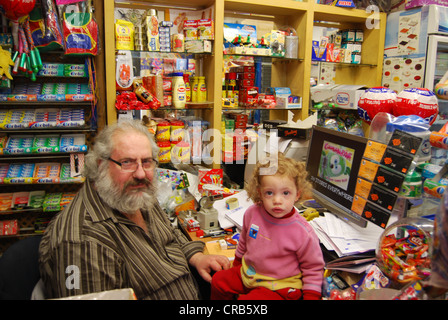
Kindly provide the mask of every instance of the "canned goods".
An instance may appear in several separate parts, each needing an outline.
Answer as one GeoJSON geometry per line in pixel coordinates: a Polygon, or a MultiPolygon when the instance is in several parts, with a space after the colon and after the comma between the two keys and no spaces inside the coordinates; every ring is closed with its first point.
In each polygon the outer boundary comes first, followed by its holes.
{"type": "Polygon", "coordinates": [[[168,141],[161,141],[157,142],[159,149],[158,155],[159,163],[169,163],[171,160],[171,152],[170,154],[171,148],[171,143],[168,141]]]}
{"type": "Polygon", "coordinates": [[[171,128],[170,122],[166,121],[162,121],[157,124],[157,128],[156,139],[158,142],[161,141],[170,141],[170,126],[171,128]]]}
{"type": "Polygon", "coordinates": [[[179,141],[183,139],[184,137],[184,124],[183,122],[179,120],[176,120],[171,122],[171,129],[170,140],[173,141],[179,141]]]}

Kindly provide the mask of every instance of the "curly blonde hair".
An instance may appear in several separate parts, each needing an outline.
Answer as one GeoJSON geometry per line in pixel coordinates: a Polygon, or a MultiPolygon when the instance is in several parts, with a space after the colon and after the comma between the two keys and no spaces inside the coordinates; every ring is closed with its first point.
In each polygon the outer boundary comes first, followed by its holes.
{"type": "Polygon", "coordinates": [[[308,174],[305,163],[300,161],[285,157],[281,152],[277,154],[269,157],[262,161],[258,162],[254,170],[251,178],[245,187],[249,197],[254,203],[261,204],[261,199],[258,191],[260,187],[260,183],[262,175],[278,175],[291,177],[294,181],[298,191],[300,191],[300,200],[310,198],[311,194],[311,185],[308,180],[308,174]]]}

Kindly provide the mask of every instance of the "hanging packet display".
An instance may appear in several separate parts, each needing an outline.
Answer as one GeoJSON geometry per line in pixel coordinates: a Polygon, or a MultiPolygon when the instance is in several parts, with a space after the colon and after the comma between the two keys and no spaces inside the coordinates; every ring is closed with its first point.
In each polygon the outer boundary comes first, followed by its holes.
{"type": "Polygon", "coordinates": [[[117,19],[117,20],[115,24],[115,29],[116,49],[119,50],[134,50],[134,27],[133,23],[129,22],[129,21],[117,19]]]}
{"type": "Polygon", "coordinates": [[[58,16],[57,11],[52,1],[48,0],[44,0],[41,7],[40,3],[36,3],[36,5],[29,15],[29,24],[32,38],[35,47],[42,51],[58,50],[64,47],[63,38],[58,16]]]}
{"type": "Polygon", "coordinates": [[[69,13],[63,13],[63,31],[65,43],[65,55],[89,55],[96,56],[98,53],[98,26],[91,13],[87,12],[73,12],[69,13]]]}

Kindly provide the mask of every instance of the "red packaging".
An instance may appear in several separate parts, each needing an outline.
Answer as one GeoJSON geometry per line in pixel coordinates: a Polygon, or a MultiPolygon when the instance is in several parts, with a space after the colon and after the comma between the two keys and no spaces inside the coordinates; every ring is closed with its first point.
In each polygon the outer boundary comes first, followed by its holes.
{"type": "Polygon", "coordinates": [[[17,234],[19,229],[18,225],[18,221],[16,219],[14,220],[6,220],[0,221],[0,236],[13,235],[17,234]]]}
{"type": "Polygon", "coordinates": [[[255,67],[253,66],[244,66],[243,69],[244,72],[249,72],[254,73],[255,71],[255,67]]]}
{"type": "Polygon", "coordinates": [[[166,92],[171,92],[172,90],[172,79],[169,77],[163,77],[163,91],[166,92]]]}
{"type": "Polygon", "coordinates": [[[192,218],[189,218],[186,222],[187,230],[190,232],[192,232],[200,230],[200,226],[198,221],[192,218]]]}
{"type": "Polygon", "coordinates": [[[255,72],[242,72],[244,73],[239,73],[238,76],[239,79],[247,79],[254,80],[255,78],[255,72]]]}
{"type": "Polygon", "coordinates": [[[242,122],[240,121],[247,122],[248,120],[248,115],[246,114],[239,114],[235,113],[232,113],[228,114],[228,117],[234,119],[236,123],[237,122],[242,122]]]}
{"type": "Polygon", "coordinates": [[[240,89],[239,100],[240,107],[241,106],[246,107],[250,107],[254,105],[258,100],[258,87],[244,87],[240,89]]]}
{"type": "Polygon", "coordinates": [[[408,88],[400,92],[397,96],[396,103],[393,110],[393,114],[397,117],[403,115],[416,115],[421,117],[431,125],[434,123],[437,117],[439,109],[438,106],[438,100],[435,94],[430,90],[426,88],[408,88]]]}
{"type": "Polygon", "coordinates": [[[223,169],[199,169],[198,174],[199,181],[198,182],[198,189],[199,193],[203,194],[205,191],[202,187],[206,184],[212,184],[221,187],[223,182],[223,169]]]}
{"type": "Polygon", "coordinates": [[[255,81],[252,79],[240,79],[239,81],[238,79],[239,85],[240,88],[245,87],[253,87],[255,85],[255,81]]]}
{"type": "Polygon", "coordinates": [[[235,124],[235,129],[239,129],[243,131],[243,133],[246,129],[247,123],[247,121],[236,121],[235,124]]]}

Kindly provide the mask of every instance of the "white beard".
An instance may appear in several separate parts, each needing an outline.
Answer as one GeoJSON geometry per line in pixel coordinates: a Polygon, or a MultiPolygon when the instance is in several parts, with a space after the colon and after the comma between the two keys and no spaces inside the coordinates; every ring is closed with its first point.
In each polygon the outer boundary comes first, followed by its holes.
{"type": "Polygon", "coordinates": [[[95,183],[97,191],[102,200],[112,208],[127,214],[133,214],[140,209],[146,211],[153,208],[153,207],[157,201],[156,190],[156,185],[152,182],[148,182],[148,187],[130,191],[131,192],[126,191],[128,184],[125,184],[122,190],[115,185],[107,169],[99,173],[99,178],[95,183]]]}

